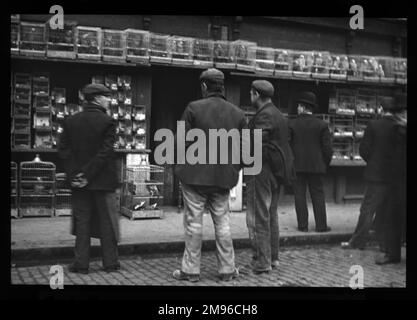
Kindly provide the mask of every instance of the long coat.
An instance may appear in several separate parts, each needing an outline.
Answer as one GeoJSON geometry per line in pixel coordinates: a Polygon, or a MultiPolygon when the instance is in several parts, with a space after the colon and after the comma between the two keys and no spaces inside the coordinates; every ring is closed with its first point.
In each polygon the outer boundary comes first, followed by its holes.
{"type": "Polygon", "coordinates": [[[397,130],[394,118],[390,116],[386,116],[376,120],[370,121],[365,131],[365,133],[359,148],[360,156],[366,161],[367,165],[364,171],[364,178],[368,181],[386,183],[390,181],[391,171],[395,155],[394,151],[396,147],[397,130]]]}
{"type": "Polygon", "coordinates": [[[294,159],[293,154],[288,142],[289,136],[287,120],[277,107],[273,103],[268,103],[259,109],[249,123],[249,127],[251,130],[256,129],[262,129],[262,163],[268,162],[272,168],[277,167],[272,164],[273,161],[286,172],[279,172],[280,168],[274,173],[278,173],[281,178],[285,176],[287,181],[290,183],[295,179],[295,173],[293,163],[294,159]],[[273,151],[274,149],[270,145],[276,145],[282,150],[283,159],[278,159],[273,151]]]}
{"type": "Polygon", "coordinates": [[[295,167],[296,172],[317,173],[325,173],[330,162],[331,161],[333,152],[331,144],[330,132],[326,123],[322,120],[317,118],[311,114],[302,114],[289,122],[290,134],[290,144],[293,151],[295,167]]]}
{"type": "MultiPolygon", "coordinates": [[[[94,105],[85,105],[83,111],[73,115],[67,119],[63,124],[63,131],[59,137],[58,148],[58,155],[62,162],[69,181],[77,174],[83,172],[88,181],[88,185],[80,190],[85,190],[109,192],[114,192],[118,186],[118,182],[114,150],[114,144],[116,137],[116,125],[114,120],[106,114],[106,110],[100,106],[94,105]]],[[[99,230],[98,215],[93,213],[91,224],[91,237],[99,238],[99,230]]],[[[118,231],[119,229],[118,223],[119,213],[109,209],[111,213],[110,219],[117,238],[119,237],[118,231]]],[[[75,222],[72,218],[72,224],[71,233],[75,235],[75,222]]]]}
{"type": "MultiPolygon", "coordinates": [[[[242,164],[232,164],[232,143],[228,143],[228,160],[227,164],[220,164],[220,143],[217,143],[217,164],[208,164],[210,151],[209,142],[209,129],[224,129],[228,131],[236,128],[239,132],[247,126],[243,111],[239,108],[226,100],[222,93],[210,93],[206,98],[191,102],[186,108],[182,116],[181,120],[185,122],[185,132],[195,128],[201,129],[204,133],[206,138],[206,164],[189,164],[187,160],[184,164],[177,164],[175,167],[175,173],[183,183],[191,185],[204,186],[210,186],[225,189],[231,189],[237,184],[239,176],[239,172],[242,167],[242,164]]],[[[193,143],[191,142],[186,142],[186,149],[193,143]]]]}

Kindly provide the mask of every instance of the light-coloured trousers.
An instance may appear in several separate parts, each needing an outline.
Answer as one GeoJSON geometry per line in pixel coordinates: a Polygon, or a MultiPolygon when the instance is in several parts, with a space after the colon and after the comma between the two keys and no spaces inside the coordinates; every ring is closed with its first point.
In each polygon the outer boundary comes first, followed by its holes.
{"type": "Polygon", "coordinates": [[[229,192],[205,192],[203,188],[182,183],[181,185],[183,194],[184,204],[185,249],[182,261],[182,271],[189,274],[200,274],[202,236],[203,220],[203,215],[206,210],[210,212],[214,225],[216,244],[216,254],[219,274],[224,274],[233,273],[235,269],[234,256],[234,251],[229,220],[229,192]]]}

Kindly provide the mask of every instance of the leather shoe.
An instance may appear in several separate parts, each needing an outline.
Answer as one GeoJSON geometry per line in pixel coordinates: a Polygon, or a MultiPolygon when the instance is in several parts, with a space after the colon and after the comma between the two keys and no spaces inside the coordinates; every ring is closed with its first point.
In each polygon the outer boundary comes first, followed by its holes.
{"type": "Polygon", "coordinates": [[[331,228],[329,227],[327,227],[323,229],[317,229],[314,231],[319,232],[326,232],[331,231],[331,228]]]}
{"type": "Polygon", "coordinates": [[[200,281],[200,277],[199,274],[189,274],[185,273],[181,270],[178,269],[173,272],[173,277],[178,280],[186,280],[192,282],[196,282],[200,281]]]}
{"type": "Polygon", "coordinates": [[[298,228],[298,231],[304,232],[308,232],[308,228],[306,227],[304,228],[298,228]]]}
{"type": "Polygon", "coordinates": [[[117,264],[117,265],[109,267],[105,267],[102,269],[106,272],[114,272],[120,270],[121,268],[120,264],[117,264]]]}
{"type": "Polygon", "coordinates": [[[385,255],[381,257],[377,257],[375,260],[375,264],[380,265],[389,264],[393,264],[400,263],[401,260],[399,259],[394,259],[387,255],[385,255]]]}
{"type": "Polygon", "coordinates": [[[280,265],[279,260],[275,260],[271,262],[271,268],[274,269],[278,269],[279,265],[280,265]]]}
{"type": "Polygon", "coordinates": [[[357,249],[362,250],[365,248],[362,246],[355,246],[351,244],[353,243],[349,242],[342,242],[341,244],[341,248],[344,249],[357,249]]]}
{"type": "Polygon", "coordinates": [[[68,266],[68,268],[69,272],[73,273],[88,274],[89,272],[89,270],[84,268],[80,268],[76,266],[74,265],[76,264],[72,264],[68,266]]]}
{"type": "Polygon", "coordinates": [[[223,281],[227,282],[232,280],[238,277],[239,275],[239,270],[237,269],[235,269],[235,271],[231,273],[221,274],[220,275],[220,280],[223,281]]]}

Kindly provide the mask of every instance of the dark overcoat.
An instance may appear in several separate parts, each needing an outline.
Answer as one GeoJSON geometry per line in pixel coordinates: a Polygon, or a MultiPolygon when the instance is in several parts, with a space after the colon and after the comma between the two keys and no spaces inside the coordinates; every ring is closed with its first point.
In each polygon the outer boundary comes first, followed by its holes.
{"type": "Polygon", "coordinates": [[[301,114],[296,118],[289,121],[290,139],[290,143],[294,156],[294,164],[296,172],[315,173],[325,173],[331,161],[333,152],[331,142],[330,132],[327,123],[311,114],[301,114]]]}
{"type": "MultiPolygon", "coordinates": [[[[118,181],[114,150],[114,145],[116,137],[116,124],[114,120],[106,114],[106,110],[102,107],[95,105],[85,105],[84,110],[69,117],[63,124],[63,131],[59,137],[58,148],[58,154],[62,162],[69,181],[78,173],[84,173],[88,181],[88,185],[80,190],[86,190],[108,192],[114,192],[118,185],[118,181]]],[[[111,213],[110,219],[117,239],[119,238],[119,213],[109,209],[111,213]]],[[[99,230],[98,215],[93,213],[91,224],[91,236],[99,239],[99,230]]],[[[75,235],[75,226],[74,219],[72,219],[72,227],[71,233],[75,235]]]]}

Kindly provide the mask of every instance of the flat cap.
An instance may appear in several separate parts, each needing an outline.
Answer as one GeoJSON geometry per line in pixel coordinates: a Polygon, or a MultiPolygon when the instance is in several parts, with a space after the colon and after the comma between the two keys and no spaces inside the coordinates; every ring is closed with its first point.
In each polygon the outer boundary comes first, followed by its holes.
{"type": "Polygon", "coordinates": [[[253,81],[251,86],[258,92],[262,95],[268,97],[273,97],[274,93],[274,88],[272,84],[268,81],[264,80],[257,80],[253,81]]]}
{"type": "Polygon", "coordinates": [[[223,72],[217,69],[213,68],[210,68],[206,70],[202,72],[202,73],[200,76],[200,80],[219,80],[223,81],[224,80],[224,76],[223,72]]]}
{"type": "Polygon", "coordinates": [[[102,95],[107,96],[111,95],[111,90],[102,84],[87,84],[83,89],[82,93],[85,95],[102,95]]]}

